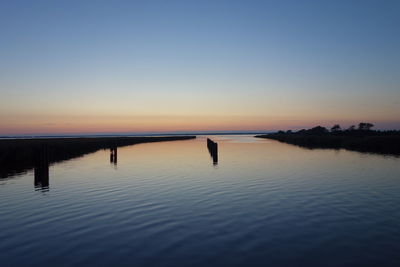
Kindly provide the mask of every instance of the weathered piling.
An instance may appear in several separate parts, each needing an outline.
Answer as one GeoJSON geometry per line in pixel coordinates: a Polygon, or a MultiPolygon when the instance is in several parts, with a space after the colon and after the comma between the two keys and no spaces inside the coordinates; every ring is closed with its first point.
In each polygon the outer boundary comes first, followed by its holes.
{"type": "Polygon", "coordinates": [[[218,164],[218,144],[210,139],[208,137],[207,140],[207,147],[211,157],[212,157],[213,161],[213,164],[216,165],[218,164]]]}

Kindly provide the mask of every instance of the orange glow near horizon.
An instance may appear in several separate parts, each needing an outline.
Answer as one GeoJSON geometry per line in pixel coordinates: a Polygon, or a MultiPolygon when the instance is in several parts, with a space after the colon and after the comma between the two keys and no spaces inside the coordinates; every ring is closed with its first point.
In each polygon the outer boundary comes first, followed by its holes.
{"type": "Polygon", "coordinates": [[[0,20],[2,27],[0,47],[0,135],[115,133],[225,131],[264,131],[304,129],[320,125],[328,128],[335,124],[345,127],[362,122],[372,122],[376,129],[400,129],[400,67],[398,58],[400,43],[398,32],[398,4],[393,2],[367,4],[332,3],[332,8],[319,4],[275,4],[265,1],[249,4],[244,1],[206,4],[201,1],[172,1],[167,4],[149,4],[145,1],[127,1],[118,5],[112,1],[99,5],[91,3],[37,3],[27,6],[7,0],[0,20]]]}
{"type": "Polygon", "coordinates": [[[133,116],[40,116],[28,115],[26,116],[5,118],[0,116],[2,123],[0,127],[0,134],[4,135],[23,134],[63,134],[86,133],[112,133],[171,132],[222,131],[267,131],[309,128],[318,125],[322,125],[326,127],[330,127],[334,124],[338,123],[345,127],[363,121],[370,121],[375,124],[377,128],[388,129],[396,127],[396,121],[384,120],[380,120],[376,118],[372,120],[366,118],[362,119],[344,119],[340,120],[328,119],[326,120],[316,116],[312,119],[301,117],[244,116],[133,116]]]}

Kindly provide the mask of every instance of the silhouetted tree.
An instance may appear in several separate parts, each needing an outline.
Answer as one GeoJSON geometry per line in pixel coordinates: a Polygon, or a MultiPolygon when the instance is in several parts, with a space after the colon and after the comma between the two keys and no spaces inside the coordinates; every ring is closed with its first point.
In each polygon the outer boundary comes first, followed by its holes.
{"type": "Polygon", "coordinates": [[[358,129],[363,131],[367,131],[371,130],[371,129],[374,125],[371,123],[359,123],[359,125],[358,129]]]}
{"type": "Polygon", "coordinates": [[[348,131],[354,131],[355,129],[355,125],[351,125],[347,130],[348,131]]]}
{"type": "Polygon", "coordinates": [[[341,126],[338,124],[334,125],[331,129],[331,132],[337,132],[341,131],[341,126]]]}
{"type": "Polygon", "coordinates": [[[315,134],[316,135],[328,133],[328,131],[325,127],[319,126],[312,128],[308,130],[307,129],[307,133],[311,134],[315,134]]]}
{"type": "Polygon", "coordinates": [[[305,134],[307,130],[303,129],[302,129],[298,131],[297,130],[297,134],[305,134]]]}

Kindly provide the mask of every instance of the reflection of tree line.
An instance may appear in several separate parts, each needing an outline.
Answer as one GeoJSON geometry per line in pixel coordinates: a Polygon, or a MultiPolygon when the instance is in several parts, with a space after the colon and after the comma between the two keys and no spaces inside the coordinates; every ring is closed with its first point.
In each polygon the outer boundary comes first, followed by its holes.
{"type": "Polygon", "coordinates": [[[383,131],[371,130],[375,126],[371,123],[366,123],[364,122],[359,124],[357,128],[353,125],[346,129],[342,129],[340,125],[336,124],[329,130],[321,125],[307,130],[303,129],[295,132],[290,130],[286,131],[279,131],[276,133],[255,136],[262,138],[267,138],[276,140],[309,148],[343,148],[363,152],[400,155],[400,131],[393,130],[387,131],[383,131]]]}
{"type": "Polygon", "coordinates": [[[117,147],[149,142],[184,140],[195,138],[195,136],[167,136],[165,137],[113,137],[91,138],[63,138],[41,139],[0,139],[0,179],[8,177],[18,173],[24,172],[30,169],[34,169],[35,186],[46,188],[49,184],[49,164],[71,159],[102,149],[111,149],[110,161],[115,164],[117,163],[117,147]]]}

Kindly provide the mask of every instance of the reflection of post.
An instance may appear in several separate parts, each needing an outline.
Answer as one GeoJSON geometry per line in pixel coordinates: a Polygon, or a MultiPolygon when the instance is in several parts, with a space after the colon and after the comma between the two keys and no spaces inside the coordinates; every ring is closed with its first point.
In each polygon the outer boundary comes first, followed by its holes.
{"type": "Polygon", "coordinates": [[[218,145],[216,142],[215,145],[214,150],[212,154],[213,162],[214,165],[218,165],[218,145]]]}
{"type": "Polygon", "coordinates": [[[114,163],[113,161],[114,165],[117,165],[117,157],[118,159],[117,154],[117,147],[115,147],[114,150],[114,163]]]}
{"type": "Polygon", "coordinates": [[[113,163],[115,166],[117,163],[117,147],[112,147],[114,148],[110,148],[110,163],[113,163]]]}
{"type": "Polygon", "coordinates": [[[49,154],[48,147],[46,144],[41,147],[37,153],[37,155],[36,162],[34,170],[34,187],[42,190],[48,190],[49,186],[49,154]]]}
{"type": "Polygon", "coordinates": [[[210,154],[213,160],[213,165],[218,165],[218,144],[210,139],[208,137],[207,140],[207,146],[210,154]]]}

